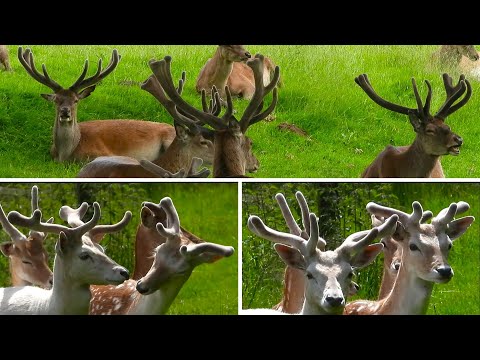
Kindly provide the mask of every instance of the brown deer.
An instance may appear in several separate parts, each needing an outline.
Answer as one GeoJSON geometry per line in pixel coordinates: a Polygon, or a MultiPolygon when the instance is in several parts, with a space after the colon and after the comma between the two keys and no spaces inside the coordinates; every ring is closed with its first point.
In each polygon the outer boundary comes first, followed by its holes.
{"type": "Polygon", "coordinates": [[[277,66],[272,80],[266,87],[263,83],[264,65],[264,55],[257,55],[252,59],[248,60],[247,64],[253,71],[255,78],[255,92],[239,122],[234,115],[232,98],[228,86],[225,87],[227,108],[223,116],[219,117],[216,110],[220,108],[220,97],[216,87],[212,89],[213,100],[209,109],[207,106],[205,91],[202,91],[202,100],[203,112],[185,102],[177,91],[173,82],[170,68],[171,56],[166,56],[163,60],[150,62],[150,67],[167,95],[176,106],[172,109],[199,124],[207,124],[215,130],[214,141],[215,148],[213,166],[214,177],[234,177],[245,176],[246,171],[254,171],[258,169],[259,164],[252,152],[252,142],[245,134],[249,127],[267,117],[275,109],[278,99],[276,86],[281,72],[277,66]],[[262,112],[265,96],[273,91],[273,98],[269,107],[262,112]]]}
{"type": "Polygon", "coordinates": [[[457,69],[463,73],[478,77],[479,75],[478,71],[480,63],[478,61],[480,58],[479,54],[473,45],[442,45],[433,55],[434,61],[439,63],[442,68],[454,70],[457,69]]]}
{"type": "Polygon", "coordinates": [[[30,49],[23,50],[20,46],[18,52],[18,59],[29,75],[37,81],[53,90],[54,94],[40,94],[44,99],[54,102],[56,110],[56,117],[53,130],[53,145],[51,149],[51,154],[54,160],[59,162],[70,161],[83,161],[102,156],[118,155],[153,161],[158,158],[161,153],[165,151],[175,138],[175,130],[173,126],[167,124],[147,121],[133,120],[97,120],[78,123],[77,118],[77,106],[79,101],[87,97],[95,90],[96,84],[109,75],[117,66],[120,59],[117,50],[113,50],[110,62],[106,68],[102,70],[102,62],[100,58],[96,72],[92,77],[85,78],[88,70],[88,60],[86,60],[82,73],[72,86],[66,89],[50,78],[44,64],[42,64],[43,75],[38,72],[34,64],[33,54],[30,49]]]}
{"type": "MultiPolygon", "coordinates": [[[[188,175],[195,176],[191,169],[194,157],[199,157],[209,163],[213,162],[214,144],[203,136],[213,137],[213,131],[201,127],[191,120],[177,112],[174,103],[167,98],[157,79],[152,74],[140,87],[149,92],[164,106],[174,119],[176,136],[173,141],[163,154],[152,163],[147,160],[139,160],[130,157],[120,156],[99,157],[84,166],[76,177],[89,178],[133,178],[172,177],[174,172],[184,171],[175,177],[184,177],[185,171],[189,169],[188,175]]],[[[183,73],[176,91],[181,94],[185,80],[185,73],[183,73]]],[[[203,172],[202,176],[210,173],[203,172]]]]}
{"type": "MultiPolygon", "coordinates": [[[[52,288],[53,280],[53,274],[48,263],[48,254],[44,246],[44,241],[48,234],[42,232],[31,230],[28,235],[28,237],[23,234],[12,224],[8,220],[0,204],[0,222],[4,230],[9,236],[11,241],[0,244],[0,249],[3,254],[9,258],[9,262],[12,286],[22,286],[33,285],[48,289],[52,288]]],[[[31,190],[31,200],[32,216],[35,210],[39,209],[38,202],[38,186],[33,186],[31,190]]],[[[52,217],[46,222],[50,223],[54,221],[52,217]]]]}
{"type": "MultiPolygon", "coordinates": [[[[241,45],[219,45],[213,57],[207,60],[206,64],[201,69],[197,79],[196,89],[200,94],[203,90],[209,95],[211,91],[214,85],[219,91],[222,99],[226,96],[224,90],[227,85],[232,96],[242,97],[249,100],[253,97],[255,90],[255,78],[251,68],[246,65],[246,61],[252,57],[250,53],[241,45]]],[[[270,82],[274,74],[275,66],[271,60],[266,57],[264,59],[263,83],[266,85],[270,82]]]]}
{"type": "Polygon", "coordinates": [[[469,206],[466,202],[453,203],[447,208],[443,209],[429,224],[422,223],[423,219],[422,214],[423,210],[419,202],[415,201],[412,205],[414,213],[408,214],[398,210],[373,203],[367,204],[367,211],[379,217],[398,216],[398,221],[395,232],[392,236],[402,250],[401,264],[394,284],[390,292],[384,297],[376,301],[362,300],[354,301],[346,305],[344,313],[348,315],[369,315],[373,314],[386,315],[402,314],[407,315],[426,314],[434,283],[448,283],[455,274],[448,262],[448,256],[454,240],[463,235],[475,219],[472,215],[454,220],[455,215],[469,210],[469,206]]]}
{"type": "Polygon", "coordinates": [[[8,49],[7,49],[6,45],[0,45],[0,64],[3,65],[3,66],[6,71],[10,71],[12,70],[10,65],[8,49]]]}
{"type": "Polygon", "coordinates": [[[440,161],[440,156],[449,154],[455,156],[460,153],[460,148],[463,143],[463,139],[451,131],[450,127],[445,124],[445,119],[466,104],[472,95],[472,87],[462,74],[457,85],[453,86],[451,77],[447,74],[443,74],[443,80],[446,92],[446,100],[434,117],[430,113],[430,107],[432,92],[430,83],[425,80],[429,92],[423,105],[414,79],[412,78],[413,88],[418,108],[410,108],[392,103],[380,97],[374,90],[366,74],[362,74],[354,80],[374,102],[388,110],[409,116],[410,121],[417,136],[411,145],[396,147],[388,145],[364,171],[362,177],[366,178],[381,177],[398,177],[407,178],[411,177],[422,178],[430,177],[445,178],[440,161]],[[458,103],[454,104],[464,93],[465,95],[458,103]]]}

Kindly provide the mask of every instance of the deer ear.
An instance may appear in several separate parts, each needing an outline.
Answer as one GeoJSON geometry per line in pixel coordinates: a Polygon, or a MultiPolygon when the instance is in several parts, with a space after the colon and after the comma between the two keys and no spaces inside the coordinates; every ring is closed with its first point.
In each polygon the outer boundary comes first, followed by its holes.
{"type": "Polygon", "coordinates": [[[361,268],[366,266],[370,264],[383,249],[383,243],[372,244],[367,246],[357,253],[353,258],[351,262],[352,267],[357,268],[361,268]]]}
{"type": "Polygon", "coordinates": [[[66,235],[62,230],[59,235],[59,238],[55,246],[55,252],[60,255],[64,255],[64,254],[68,247],[68,241],[69,241],[66,235]]]}
{"type": "Polygon", "coordinates": [[[14,246],[13,242],[8,242],[0,244],[0,250],[4,255],[8,257],[9,256],[13,254],[14,250],[14,246]]]}
{"type": "Polygon", "coordinates": [[[422,126],[422,120],[417,116],[415,112],[411,111],[409,111],[408,114],[410,122],[413,127],[415,132],[419,132],[422,126]]]}
{"type": "Polygon", "coordinates": [[[276,251],[283,261],[288,265],[294,268],[302,270],[306,270],[306,263],[305,259],[299,250],[282,244],[276,243],[274,247],[276,251]]]}
{"type": "Polygon", "coordinates": [[[91,86],[86,88],[79,93],[78,96],[79,99],[83,99],[87,97],[95,90],[96,86],[97,85],[93,85],[91,86]]]}
{"type": "Polygon", "coordinates": [[[176,134],[179,139],[183,141],[186,141],[188,138],[188,132],[183,126],[175,124],[175,128],[176,134]]]}
{"type": "Polygon", "coordinates": [[[473,216],[466,216],[468,217],[461,218],[453,221],[449,223],[448,227],[447,234],[450,238],[452,241],[456,239],[465,233],[466,230],[468,229],[475,219],[473,216]]]}
{"type": "Polygon", "coordinates": [[[403,225],[399,222],[397,222],[397,225],[395,233],[392,236],[392,238],[396,241],[401,241],[405,240],[408,236],[408,234],[405,229],[403,225]]]}
{"type": "Polygon", "coordinates": [[[155,217],[154,213],[151,210],[144,206],[141,210],[141,221],[142,223],[145,227],[155,229],[156,224],[155,217]]]}
{"type": "Polygon", "coordinates": [[[56,95],[54,94],[40,94],[45,100],[53,102],[55,99],[56,95]]]}

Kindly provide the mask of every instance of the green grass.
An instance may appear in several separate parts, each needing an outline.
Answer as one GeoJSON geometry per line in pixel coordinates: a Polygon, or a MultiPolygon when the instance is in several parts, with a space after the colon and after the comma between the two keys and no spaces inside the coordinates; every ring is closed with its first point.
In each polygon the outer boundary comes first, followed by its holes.
{"type": "MultiPolygon", "coordinates": [[[[438,109],[445,97],[441,76],[442,70],[430,65],[431,55],[439,46],[264,46],[245,46],[252,53],[260,52],[272,58],[280,67],[284,86],[280,89],[275,122],[259,122],[246,132],[254,140],[254,152],[261,162],[261,167],[254,177],[341,177],[358,177],[386,145],[409,145],[414,137],[414,132],[406,116],[390,112],[373,103],[354,82],[354,76],[367,72],[373,85],[381,96],[405,106],[415,107],[410,77],[414,76],[424,97],[427,92],[423,80],[428,78],[433,87],[432,113],[438,109]],[[294,124],[308,132],[309,137],[305,138],[293,133],[280,131],[276,126],[283,122],[294,124]]],[[[91,64],[90,74],[95,71],[97,59],[101,57],[108,63],[112,48],[117,48],[122,57],[119,67],[99,85],[93,94],[79,104],[78,115],[80,121],[100,119],[140,119],[171,123],[171,119],[159,103],[149,94],[136,86],[119,85],[124,80],[142,82],[152,73],[147,64],[150,58],[159,59],[168,54],[173,57],[173,77],[178,79],[182,70],[187,70],[187,81],[184,96],[188,102],[200,106],[200,99],[194,90],[195,80],[202,66],[215,50],[215,46],[32,46],[38,68],[44,62],[51,77],[65,87],[70,86],[80,74],[85,59],[89,57],[91,64]]],[[[47,102],[38,95],[51,91],[30,77],[16,59],[17,46],[9,46],[13,73],[0,72],[0,177],[75,177],[82,164],[57,164],[50,159],[51,134],[55,113],[53,104],[47,102]]],[[[477,122],[480,112],[479,84],[472,80],[473,96],[468,104],[450,117],[447,122],[455,132],[465,139],[460,157],[446,156],[442,161],[446,177],[465,178],[480,177],[475,148],[479,148],[480,132],[477,122]]],[[[235,106],[240,114],[248,102],[243,100],[235,100],[235,106]]]]}
{"type": "MultiPolygon", "coordinates": [[[[479,272],[480,244],[479,233],[480,185],[476,183],[401,183],[385,184],[371,183],[369,184],[339,184],[337,191],[339,200],[330,202],[340,209],[337,228],[342,227],[336,237],[325,236],[321,229],[320,234],[326,238],[328,250],[338,246],[337,240],[343,239],[351,233],[366,229],[369,222],[365,206],[368,201],[375,201],[398,208],[411,214],[411,203],[417,199],[427,209],[436,214],[452,202],[465,201],[471,205],[470,211],[460,216],[473,215],[477,219],[462,237],[456,240],[449,256],[449,263],[456,274],[448,284],[435,284],[427,314],[480,314],[480,283],[479,272]]],[[[273,248],[273,244],[255,236],[245,227],[249,215],[257,215],[265,221],[266,225],[281,231],[288,231],[273,196],[278,192],[284,193],[298,220],[299,214],[293,194],[295,190],[301,190],[305,195],[310,206],[310,210],[320,216],[320,228],[323,224],[322,216],[327,210],[326,206],[318,210],[319,200],[312,191],[312,184],[269,184],[261,187],[253,183],[244,183],[242,226],[243,231],[242,242],[243,255],[242,260],[243,271],[242,308],[270,308],[280,301],[283,290],[283,274],[285,266],[273,248]]],[[[364,269],[359,269],[355,280],[360,286],[360,291],[356,296],[349,299],[376,299],[382,274],[383,259],[381,254],[373,264],[364,269]]]]}
{"type": "MultiPolygon", "coordinates": [[[[133,217],[128,226],[118,234],[106,235],[102,243],[110,257],[128,269],[133,275],[134,261],[134,245],[136,229],[139,223],[140,208],[143,201],[151,201],[157,203],[165,196],[171,197],[179,214],[181,225],[206,241],[234,247],[236,251],[231,257],[222,259],[212,264],[205,264],[197,267],[176,298],[169,311],[170,314],[236,314],[238,301],[237,243],[237,183],[179,183],[105,184],[91,184],[96,201],[100,202],[102,213],[100,224],[107,224],[119,221],[126,210],[132,211],[133,217]]],[[[58,210],[61,205],[67,204],[74,207],[78,206],[75,193],[75,184],[67,183],[39,183],[40,206],[45,217],[54,216],[56,223],[63,223],[58,216],[58,210]]],[[[21,183],[0,183],[1,204],[6,212],[16,210],[28,215],[30,214],[29,192],[33,184],[21,183]]],[[[7,257],[0,256],[0,286],[10,286],[10,279],[7,257]]],[[[46,241],[46,247],[50,255],[51,268],[53,264],[55,235],[49,235],[46,241]]],[[[4,231],[0,230],[0,242],[10,241],[4,231]]]]}

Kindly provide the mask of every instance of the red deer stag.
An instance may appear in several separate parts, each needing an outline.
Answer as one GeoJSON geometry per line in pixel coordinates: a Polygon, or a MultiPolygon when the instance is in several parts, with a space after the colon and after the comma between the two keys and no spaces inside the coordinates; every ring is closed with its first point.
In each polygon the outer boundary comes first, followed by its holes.
{"type": "MultiPolygon", "coordinates": [[[[221,98],[225,98],[226,95],[224,90],[227,85],[232,96],[238,96],[249,100],[253,97],[255,90],[255,78],[251,68],[245,64],[252,56],[242,45],[219,45],[213,57],[207,60],[206,64],[201,69],[197,79],[196,90],[200,93],[203,89],[209,95],[214,85],[219,90],[221,98]]],[[[275,66],[271,60],[265,57],[264,62],[263,82],[265,86],[270,82],[275,70],[275,66]]]]}
{"type": "Polygon", "coordinates": [[[440,161],[440,156],[450,154],[455,156],[460,153],[460,148],[463,143],[463,139],[451,131],[450,127],[445,124],[445,119],[466,104],[472,95],[472,87],[462,74],[457,85],[453,86],[451,77],[447,74],[443,74],[443,80],[446,92],[446,100],[434,117],[430,113],[430,107],[432,92],[430,83],[425,80],[429,92],[423,105],[414,79],[412,77],[412,84],[418,108],[410,108],[392,103],[380,97],[374,90],[366,74],[362,74],[354,80],[374,102],[388,110],[409,116],[410,121],[417,136],[411,145],[396,147],[389,145],[382,151],[363,173],[361,177],[368,178],[381,177],[379,178],[394,177],[408,178],[412,177],[421,178],[432,177],[445,178],[440,161]],[[465,95],[458,103],[454,104],[464,93],[465,95]]]}
{"type": "Polygon", "coordinates": [[[95,90],[96,84],[106,77],[117,67],[120,57],[117,50],[113,50],[110,62],[106,68],[102,70],[102,59],[99,60],[97,72],[92,76],[85,79],[88,69],[88,60],[86,60],[84,68],[80,76],[73,85],[66,89],[61,86],[48,75],[45,65],[42,64],[43,75],[39,73],[34,64],[33,54],[30,49],[23,50],[19,46],[18,53],[19,60],[29,75],[37,81],[53,90],[55,94],[41,94],[44,99],[54,102],[56,110],[56,116],[53,131],[53,145],[51,149],[51,155],[56,162],[73,161],[83,161],[102,156],[118,155],[132,157],[139,160],[144,159],[152,161],[165,151],[175,138],[175,129],[171,125],[155,122],[135,120],[97,120],[78,123],[77,118],[77,106],[79,101],[87,97],[95,90]]]}
{"type": "Polygon", "coordinates": [[[246,63],[252,70],[255,77],[255,92],[239,122],[234,115],[232,99],[228,87],[225,86],[227,109],[221,118],[214,109],[219,109],[220,97],[216,87],[212,90],[213,98],[210,108],[207,107],[205,91],[202,91],[202,98],[203,112],[190,105],[177,93],[170,70],[171,56],[166,56],[163,60],[150,62],[150,67],[167,95],[175,105],[174,110],[178,112],[178,116],[184,116],[199,124],[207,124],[215,130],[214,141],[215,146],[213,167],[214,177],[238,177],[245,176],[246,171],[255,171],[259,166],[258,161],[252,153],[252,142],[245,134],[248,128],[268,116],[275,109],[278,99],[276,86],[280,75],[280,71],[277,65],[272,81],[265,87],[263,83],[264,61],[263,55],[257,55],[246,63]],[[269,107],[263,113],[264,97],[273,91],[273,98],[269,107]]]}

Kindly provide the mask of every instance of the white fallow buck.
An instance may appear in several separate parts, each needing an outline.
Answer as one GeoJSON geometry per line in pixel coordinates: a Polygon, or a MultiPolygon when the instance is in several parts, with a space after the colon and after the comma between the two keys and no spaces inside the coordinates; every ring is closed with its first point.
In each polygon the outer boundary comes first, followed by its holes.
{"type": "MultiPolygon", "coordinates": [[[[0,222],[5,232],[7,233],[11,240],[0,244],[0,249],[3,254],[9,258],[9,264],[11,276],[11,282],[12,286],[20,286],[35,285],[47,289],[51,289],[53,282],[53,274],[48,264],[48,253],[44,247],[44,241],[48,234],[41,232],[30,230],[27,237],[8,221],[8,219],[0,205],[0,222]]],[[[38,186],[33,186],[31,190],[31,205],[32,213],[39,208],[38,201],[38,186]]],[[[51,218],[46,222],[53,222],[53,218],[51,218]]]]}
{"type": "Polygon", "coordinates": [[[446,93],[446,100],[434,116],[430,114],[430,108],[432,96],[432,89],[430,83],[426,80],[425,82],[428,88],[428,94],[423,105],[414,79],[412,78],[413,89],[417,104],[417,108],[410,108],[389,102],[378,95],[373,88],[366,74],[358,76],[355,81],[370,98],[380,106],[394,112],[407,115],[414,129],[416,136],[412,144],[407,146],[396,146],[388,145],[362,173],[363,178],[391,178],[396,177],[405,178],[409,177],[420,178],[445,178],[440,160],[441,156],[449,155],[458,156],[464,140],[451,129],[445,122],[446,118],[465,105],[471,97],[473,91],[470,84],[462,74],[458,83],[455,87],[449,74],[443,73],[443,80],[446,93]]]}
{"type": "Polygon", "coordinates": [[[106,68],[102,70],[102,60],[100,59],[96,73],[89,77],[85,78],[88,70],[88,60],[86,60],[84,68],[80,76],[70,88],[64,88],[52,79],[47,72],[46,66],[42,64],[43,76],[35,67],[33,54],[30,49],[23,50],[20,46],[18,52],[18,59],[29,75],[37,81],[53,90],[54,94],[42,94],[42,98],[55,103],[56,115],[53,130],[53,145],[51,149],[51,157],[58,162],[91,160],[100,156],[127,156],[140,160],[144,159],[152,161],[156,159],[170,146],[176,136],[174,127],[168,124],[141,120],[99,120],[87,121],[79,123],[77,117],[77,108],[79,101],[89,96],[95,89],[96,85],[114,71],[119,62],[120,57],[116,49],[113,50],[110,62],[106,68]]]}
{"type": "Polygon", "coordinates": [[[172,201],[168,196],[160,200],[160,205],[166,214],[166,227],[160,222],[155,225],[159,234],[167,240],[158,246],[153,253],[154,257],[152,265],[147,274],[137,281],[131,279],[118,286],[91,286],[92,298],[90,310],[90,314],[106,315],[111,314],[161,315],[166,313],[182,287],[191,275],[195,267],[204,263],[212,263],[225,257],[231,256],[234,252],[234,248],[230,246],[225,246],[207,242],[194,243],[183,235],[178,214],[172,201]]]}
{"type": "MultiPolygon", "coordinates": [[[[314,213],[309,213],[309,221],[310,235],[307,241],[300,236],[293,234],[276,231],[266,226],[258,216],[250,216],[248,220],[248,228],[257,236],[275,243],[275,249],[284,262],[290,266],[302,270],[307,278],[304,303],[300,314],[308,315],[342,314],[350,288],[355,269],[364,267],[371,263],[384,247],[382,243],[370,244],[381,234],[385,235],[395,231],[398,216],[394,215],[379,228],[358,232],[351,235],[335,250],[321,251],[317,246],[320,238],[317,218],[314,213]]],[[[242,314],[286,314],[272,309],[251,309],[242,311],[242,314]]],[[[285,207],[286,201],[281,194],[275,195],[283,213],[289,210],[285,207]]]]}
{"type": "MultiPolygon", "coordinates": [[[[56,224],[41,222],[42,214],[38,208],[30,218],[26,217],[15,211],[8,213],[9,222],[18,226],[23,226],[38,231],[60,234],[55,247],[55,256],[53,270],[54,279],[52,289],[48,290],[31,286],[0,288],[0,314],[28,314],[32,315],[55,314],[88,314],[89,305],[91,297],[90,284],[120,284],[129,278],[128,270],[119,265],[105,254],[103,248],[95,242],[102,238],[105,233],[118,231],[124,228],[131,218],[131,213],[127,212],[122,220],[114,225],[97,225],[100,218],[100,206],[96,201],[93,205],[94,213],[91,219],[86,223],[76,228],[71,228],[56,224]]],[[[81,205],[86,209],[87,203],[81,205]]]]}
{"type": "Polygon", "coordinates": [[[422,207],[418,201],[412,203],[413,213],[408,214],[398,210],[373,203],[367,204],[367,211],[379,217],[385,217],[397,215],[399,219],[396,230],[392,237],[402,249],[401,264],[394,285],[388,295],[376,301],[360,300],[349,303],[345,308],[345,315],[368,315],[372,314],[387,315],[413,315],[426,314],[434,283],[448,283],[455,274],[448,262],[448,257],[453,241],[465,233],[474,220],[473,215],[454,220],[455,215],[465,212],[470,208],[466,202],[453,203],[447,208],[443,209],[436,217],[432,219],[431,224],[422,223],[422,207]]]}

